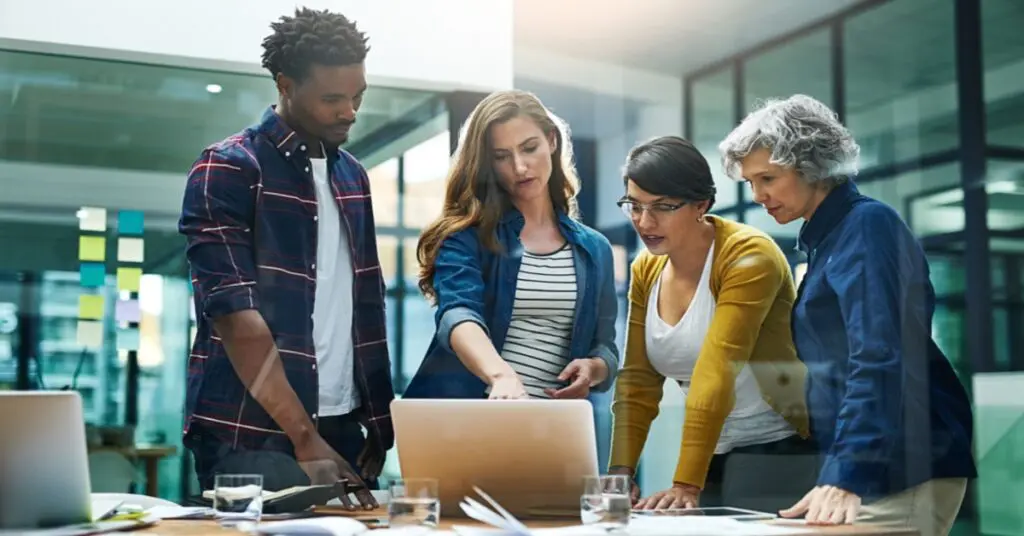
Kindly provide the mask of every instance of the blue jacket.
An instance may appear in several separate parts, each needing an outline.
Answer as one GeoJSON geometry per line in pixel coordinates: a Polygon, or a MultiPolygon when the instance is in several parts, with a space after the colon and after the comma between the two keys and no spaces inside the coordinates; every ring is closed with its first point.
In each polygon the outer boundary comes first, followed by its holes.
{"type": "MultiPolygon", "coordinates": [[[[435,264],[434,286],[438,301],[435,314],[436,333],[417,372],[404,393],[404,398],[483,398],[487,385],[465,368],[452,349],[449,341],[452,330],[463,322],[475,322],[484,328],[496,349],[501,352],[512,315],[517,280],[523,249],[518,239],[524,225],[524,218],[517,210],[511,210],[502,219],[496,229],[497,238],[505,254],[494,254],[482,246],[476,226],[453,234],[442,243],[435,264]]],[[[559,228],[574,251],[578,296],[570,347],[571,358],[597,357],[605,360],[610,376],[593,390],[606,391],[611,386],[618,368],[618,352],[615,341],[615,323],[618,310],[611,247],[605,236],[559,213],[559,228]]]]}
{"type": "Polygon", "coordinates": [[[895,210],[861,194],[850,181],[833,189],[801,229],[798,244],[808,255],[808,268],[793,311],[793,335],[799,357],[808,365],[807,398],[812,434],[825,454],[818,484],[836,486],[867,498],[890,495],[934,478],[977,477],[972,451],[973,421],[968,395],[945,355],[932,340],[931,330],[935,299],[924,251],[895,210]]]}

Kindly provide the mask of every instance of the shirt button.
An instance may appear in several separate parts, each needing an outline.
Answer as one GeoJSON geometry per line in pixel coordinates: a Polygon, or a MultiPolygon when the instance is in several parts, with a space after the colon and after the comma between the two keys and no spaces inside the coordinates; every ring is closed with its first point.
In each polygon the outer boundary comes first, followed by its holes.
{"type": "Polygon", "coordinates": [[[304,169],[304,171],[308,173],[310,170],[310,169],[307,165],[304,169]]]}
{"type": "Polygon", "coordinates": [[[317,365],[315,364],[316,363],[312,364],[312,370],[316,370],[317,369],[317,365]]]}
{"type": "Polygon", "coordinates": [[[315,270],[316,268],[316,264],[314,263],[315,264],[311,264],[311,269],[315,270]]]}
{"type": "Polygon", "coordinates": [[[291,153],[287,151],[286,150],[285,155],[286,157],[290,157],[291,155],[291,153]]]}
{"type": "Polygon", "coordinates": [[[318,417],[316,413],[313,413],[311,417],[313,418],[311,419],[317,419],[318,417]]]}
{"type": "Polygon", "coordinates": [[[318,221],[318,216],[314,215],[313,217],[313,221],[318,221]]]}
{"type": "Polygon", "coordinates": [[[304,151],[306,150],[306,146],[304,145],[300,145],[299,149],[302,151],[304,151]]]}

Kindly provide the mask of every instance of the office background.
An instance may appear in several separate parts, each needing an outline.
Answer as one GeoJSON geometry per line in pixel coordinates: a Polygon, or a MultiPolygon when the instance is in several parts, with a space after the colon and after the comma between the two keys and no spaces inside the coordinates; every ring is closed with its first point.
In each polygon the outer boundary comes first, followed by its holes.
{"type": "MultiPolygon", "coordinates": [[[[568,0],[555,5],[543,1],[389,0],[381,3],[317,0],[302,4],[337,9],[359,21],[371,36],[370,90],[347,148],[364,162],[371,176],[383,274],[387,280],[389,336],[396,388],[402,392],[433,333],[433,313],[415,287],[417,234],[440,210],[445,170],[460,124],[487,91],[514,87],[532,90],[571,124],[584,188],[580,200],[585,222],[603,231],[614,244],[620,305],[619,342],[623,341],[628,264],[641,245],[613,202],[623,193],[619,170],[632,144],[659,134],[685,134],[713,161],[718,189],[716,212],[769,231],[788,254],[798,278],[804,261],[793,248],[799,224],[776,225],[717,164],[717,142],[762,98],[808,93],[835,108],[862,145],[861,189],[898,209],[928,251],[938,302],[934,334],[973,396],[977,421],[976,448],[982,472],[960,516],[959,534],[1021,534],[1024,526],[1019,500],[1024,483],[1024,406],[1017,394],[1024,386],[1024,66],[1024,4],[1017,0],[788,0],[771,3],[650,0],[627,3],[568,0]]],[[[247,16],[237,16],[241,0],[219,2],[215,14],[233,23],[192,23],[198,0],[147,11],[125,0],[81,4],[62,0],[46,4],[0,6],[0,270],[0,389],[73,388],[83,394],[88,424],[103,427],[132,426],[135,443],[178,446],[156,464],[159,495],[174,499],[196,491],[180,438],[185,371],[195,321],[181,239],[174,229],[185,173],[201,147],[251,124],[275,97],[273,85],[258,67],[259,40],[282,9],[277,1],[246,2],[247,16]],[[103,238],[103,260],[81,246],[83,238],[103,238]],[[120,220],[143,216],[143,234],[130,234],[120,220]],[[100,36],[100,23],[120,28],[100,36]]],[[[646,491],[667,486],[676,460],[682,399],[670,384],[643,458],[640,479],[646,491]]],[[[602,460],[607,456],[609,395],[594,397],[602,460]]],[[[141,487],[148,476],[141,464],[133,480],[141,487]]]]}

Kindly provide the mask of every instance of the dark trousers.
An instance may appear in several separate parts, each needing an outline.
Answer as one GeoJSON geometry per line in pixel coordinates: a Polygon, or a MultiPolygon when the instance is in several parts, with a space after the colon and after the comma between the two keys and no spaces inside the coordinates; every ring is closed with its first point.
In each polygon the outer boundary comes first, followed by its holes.
{"type": "MultiPolygon", "coordinates": [[[[191,429],[186,443],[193,456],[196,474],[203,491],[213,489],[216,474],[263,474],[265,490],[274,491],[296,486],[310,485],[309,478],[299,465],[292,449],[259,449],[233,448],[231,444],[215,439],[199,423],[195,423],[191,429]]],[[[321,437],[358,472],[357,459],[366,442],[363,429],[357,418],[351,413],[346,415],[320,418],[316,421],[318,431],[321,437]]],[[[372,490],[377,488],[376,479],[365,482],[372,490]]]]}
{"type": "Polygon", "coordinates": [[[779,510],[791,507],[815,486],[819,469],[820,457],[813,441],[802,439],[797,435],[779,441],[736,448],[727,453],[714,455],[710,464],[705,486],[700,498],[701,506],[727,506],[775,513],[779,510]]]}

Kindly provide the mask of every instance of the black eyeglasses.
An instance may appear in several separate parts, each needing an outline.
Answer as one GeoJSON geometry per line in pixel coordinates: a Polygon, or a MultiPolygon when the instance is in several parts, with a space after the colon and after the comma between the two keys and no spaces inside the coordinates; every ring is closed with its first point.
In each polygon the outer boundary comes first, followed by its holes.
{"type": "Polygon", "coordinates": [[[627,199],[620,199],[617,203],[625,216],[634,220],[640,220],[645,210],[654,218],[670,214],[681,208],[687,204],[686,202],[675,203],[659,202],[648,204],[643,204],[627,199]]]}

